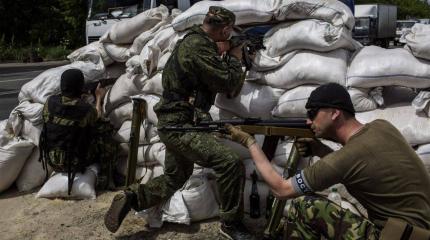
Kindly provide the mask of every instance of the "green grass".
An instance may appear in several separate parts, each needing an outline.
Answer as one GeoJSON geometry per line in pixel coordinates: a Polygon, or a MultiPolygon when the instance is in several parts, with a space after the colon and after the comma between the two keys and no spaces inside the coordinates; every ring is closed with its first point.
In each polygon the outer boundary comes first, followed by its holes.
{"type": "Polygon", "coordinates": [[[43,61],[61,60],[65,60],[68,54],[73,51],[62,46],[41,46],[41,44],[37,44],[37,46],[24,46],[20,47],[15,45],[12,40],[12,43],[5,43],[4,37],[0,37],[0,62],[28,62],[44,60],[43,61]]]}

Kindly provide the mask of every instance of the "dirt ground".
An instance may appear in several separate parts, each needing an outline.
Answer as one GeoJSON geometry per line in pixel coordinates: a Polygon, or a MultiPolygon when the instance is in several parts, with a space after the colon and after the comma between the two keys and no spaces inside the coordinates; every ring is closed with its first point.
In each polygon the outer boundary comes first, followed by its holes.
{"type": "MultiPolygon", "coordinates": [[[[190,239],[194,240],[203,239],[223,239],[218,232],[219,223],[217,218],[191,224],[190,226],[170,223],[165,223],[161,229],[151,229],[145,226],[146,222],[141,218],[129,212],[121,227],[115,234],[110,233],[104,226],[103,221],[104,215],[110,205],[112,199],[116,192],[107,192],[99,193],[96,200],[67,201],[59,199],[36,199],[35,196],[38,189],[30,193],[18,193],[16,189],[12,188],[0,195],[0,240],[30,239],[34,240],[83,239],[116,239],[121,240],[150,239],[170,240],[177,239],[181,240],[190,239]]],[[[244,222],[255,235],[260,239],[264,226],[265,218],[255,219],[251,219],[247,216],[245,216],[244,222]]]]}

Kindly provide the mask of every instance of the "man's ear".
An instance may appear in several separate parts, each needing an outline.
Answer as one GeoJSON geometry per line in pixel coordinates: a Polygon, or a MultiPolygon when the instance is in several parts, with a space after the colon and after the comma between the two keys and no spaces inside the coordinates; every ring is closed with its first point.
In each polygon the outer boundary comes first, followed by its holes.
{"type": "Polygon", "coordinates": [[[336,120],[337,118],[338,120],[341,114],[341,110],[337,109],[334,109],[333,107],[332,112],[332,118],[331,116],[332,121],[336,120]]]}

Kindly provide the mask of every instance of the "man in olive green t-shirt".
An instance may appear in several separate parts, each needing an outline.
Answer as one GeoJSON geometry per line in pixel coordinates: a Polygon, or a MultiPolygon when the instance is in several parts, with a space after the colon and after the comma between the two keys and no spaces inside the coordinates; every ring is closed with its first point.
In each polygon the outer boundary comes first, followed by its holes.
{"type": "Polygon", "coordinates": [[[399,219],[413,226],[430,229],[430,178],[422,162],[397,129],[387,121],[377,120],[364,125],[357,121],[351,99],[345,88],[338,84],[329,83],[321,86],[312,92],[306,105],[308,112],[308,123],[317,138],[326,138],[340,143],[344,146],[338,151],[334,151],[316,139],[301,139],[297,145],[299,152],[305,155],[306,152],[321,157],[320,161],[298,172],[295,176],[285,180],[273,169],[260,147],[256,144],[253,137],[237,128],[228,126],[233,139],[248,147],[257,168],[277,198],[295,198],[288,213],[288,223],[286,233],[287,239],[318,239],[322,236],[331,239],[378,239],[381,231],[389,217],[399,219]],[[369,219],[358,216],[321,197],[311,193],[321,191],[337,183],[343,183],[349,192],[353,196],[367,209],[369,219]]]}

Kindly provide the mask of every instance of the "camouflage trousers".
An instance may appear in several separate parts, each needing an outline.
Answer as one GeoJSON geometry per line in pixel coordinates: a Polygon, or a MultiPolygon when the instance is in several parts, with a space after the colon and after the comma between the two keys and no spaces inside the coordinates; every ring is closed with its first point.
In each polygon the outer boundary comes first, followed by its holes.
{"type": "Polygon", "coordinates": [[[379,239],[379,235],[380,231],[367,219],[357,215],[346,209],[341,208],[340,206],[322,197],[315,195],[306,195],[293,200],[290,208],[288,212],[287,223],[285,224],[284,235],[284,239],[316,239],[320,240],[322,236],[329,240],[330,239],[349,239],[353,240],[360,239],[379,239]]]}
{"type": "Polygon", "coordinates": [[[149,208],[169,199],[178,189],[182,187],[192,174],[195,163],[203,167],[211,168],[215,171],[217,183],[220,195],[220,216],[223,221],[235,221],[243,219],[243,208],[244,166],[237,154],[223,144],[219,143],[213,135],[209,133],[198,132],[182,133],[163,132],[159,131],[160,140],[166,145],[166,151],[164,175],[151,179],[147,184],[137,184],[131,185],[130,189],[137,194],[138,201],[137,206],[132,206],[137,210],[141,210],[149,208]]]}

